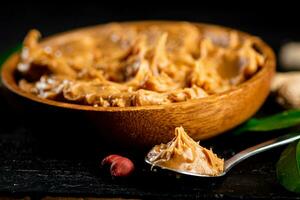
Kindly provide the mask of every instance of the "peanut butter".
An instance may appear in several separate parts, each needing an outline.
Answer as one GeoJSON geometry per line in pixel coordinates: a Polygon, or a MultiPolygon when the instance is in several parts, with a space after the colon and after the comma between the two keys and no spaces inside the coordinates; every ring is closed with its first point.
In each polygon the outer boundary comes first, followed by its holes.
{"type": "Polygon", "coordinates": [[[24,41],[19,63],[18,70],[20,75],[19,86],[22,90],[42,98],[79,104],[107,107],[119,107],[157,105],[173,103],[202,98],[209,95],[226,91],[250,78],[265,63],[265,58],[252,46],[256,45],[252,37],[243,38],[235,31],[225,31],[221,33],[207,32],[194,24],[183,22],[172,22],[168,23],[136,23],[129,24],[115,23],[104,25],[95,31],[80,32],[48,44],[38,42],[41,34],[36,30],[30,31],[24,41]]]}
{"type": "Polygon", "coordinates": [[[172,169],[204,175],[214,176],[218,175],[222,173],[224,169],[224,160],[220,158],[210,150],[207,149],[201,146],[190,137],[187,134],[182,127],[177,127],[175,130],[175,136],[173,140],[166,144],[162,144],[154,146],[147,156],[148,160],[155,165],[172,169]]]}

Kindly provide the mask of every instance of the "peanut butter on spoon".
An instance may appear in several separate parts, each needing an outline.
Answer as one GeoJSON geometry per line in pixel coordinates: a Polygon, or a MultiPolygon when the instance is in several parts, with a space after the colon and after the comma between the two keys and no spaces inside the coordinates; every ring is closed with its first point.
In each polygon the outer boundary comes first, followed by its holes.
{"type": "Polygon", "coordinates": [[[224,159],[220,159],[217,155],[212,152],[212,150],[209,150],[201,146],[190,137],[188,135],[184,130],[183,127],[177,127],[175,130],[175,137],[171,141],[166,144],[162,144],[154,146],[150,151],[147,156],[147,158],[153,165],[157,165],[161,167],[166,168],[188,172],[204,175],[213,176],[217,176],[223,173],[224,167],[224,159]]]}

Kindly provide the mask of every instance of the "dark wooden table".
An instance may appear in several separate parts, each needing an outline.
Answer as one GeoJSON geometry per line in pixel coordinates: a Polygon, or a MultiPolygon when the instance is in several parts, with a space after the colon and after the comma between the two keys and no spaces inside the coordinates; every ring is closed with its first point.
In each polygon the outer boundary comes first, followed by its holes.
{"type": "MultiPolygon", "coordinates": [[[[23,121],[24,117],[29,118],[31,116],[21,116],[18,112],[11,109],[1,96],[0,105],[1,116],[0,135],[0,196],[19,197],[28,197],[32,199],[39,199],[46,196],[61,197],[87,197],[110,198],[157,199],[257,199],[263,198],[286,199],[300,199],[299,195],[287,191],[277,182],[276,177],[275,165],[280,155],[282,148],[260,154],[243,162],[234,168],[226,177],[219,179],[200,179],[188,177],[177,177],[172,174],[158,172],[156,173],[150,171],[148,166],[143,163],[144,152],[121,152],[108,148],[101,148],[101,141],[93,141],[88,145],[82,145],[81,141],[75,141],[69,136],[65,137],[65,134],[58,129],[54,138],[43,136],[43,129],[34,132],[25,126],[23,121]],[[136,170],[132,177],[122,179],[112,179],[105,170],[100,169],[99,164],[102,158],[109,153],[121,153],[131,158],[136,163],[136,170]]],[[[212,140],[201,142],[206,147],[212,147],[218,153],[226,158],[238,151],[269,138],[275,137],[276,134],[264,133],[253,133],[240,136],[234,136],[229,133],[224,134],[212,140]]],[[[262,110],[274,112],[274,108],[267,103],[262,110]]],[[[50,126],[52,121],[45,116],[41,116],[48,120],[50,126]]],[[[73,135],[82,134],[74,132],[73,135]]]]}

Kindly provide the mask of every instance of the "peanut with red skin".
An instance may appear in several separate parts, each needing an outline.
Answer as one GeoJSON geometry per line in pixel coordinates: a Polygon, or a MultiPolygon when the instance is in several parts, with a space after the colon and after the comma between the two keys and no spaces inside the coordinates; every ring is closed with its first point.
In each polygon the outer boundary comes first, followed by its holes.
{"type": "Polygon", "coordinates": [[[112,176],[117,177],[125,177],[131,175],[134,170],[134,166],[133,162],[129,159],[119,155],[113,154],[104,158],[101,163],[102,166],[109,165],[110,165],[110,172],[112,176]]]}

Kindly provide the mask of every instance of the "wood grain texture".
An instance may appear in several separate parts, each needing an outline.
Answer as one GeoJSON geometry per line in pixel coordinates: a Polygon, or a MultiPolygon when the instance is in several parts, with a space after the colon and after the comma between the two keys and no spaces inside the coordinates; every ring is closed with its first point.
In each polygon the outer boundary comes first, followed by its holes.
{"type": "MultiPolygon", "coordinates": [[[[12,96],[18,100],[9,99],[16,105],[27,105],[18,107],[18,109],[37,110],[36,112],[40,114],[46,110],[57,110],[56,114],[60,115],[61,111],[72,113],[72,116],[84,116],[87,122],[86,126],[93,127],[95,131],[111,141],[118,142],[126,146],[141,148],[152,146],[156,144],[169,141],[174,135],[174,127],[183,126],[192,138],[196,140],[201,140],[213,137],[226,131],[242,123],[256,112],[265,100],[269,93],[271,79],[275,70],[275,57],[273,51],[262,41],[258,38],[254,38],[258,47],[266,57],[265,65],[252,78],[233,89],[220,94],[212,95],[208,97],[200,99],[166,105],[117,108],[118,107],[105,108],[59,102],[39,98],[31,94],[21,91],[17,84],[14,74],[18,60],[18,55],[16,54],[10,57],[3,66],[2,75],[2,79],[5,86],[8,91],[8,96],[12,96]],[[29,104],[24,102],[29,100],[29,104]]],[[[70,38],[75,35],[87,32],[95,32],[103,26],[98,26],[81,29],[53,36],[45,40],[44,44],[49,44],[70,38]]],[[[202,30],[211,30],[228,31],[229,29],[217,26],[201,24],[197,24],[202,30]]],[[[136,22],[136,24],[149,23],[171,23],[169,22],[136,22]]],[[[65,126],[73,126],[76,125],[69,120],[65,126]]],[[[243,37],[249,37],[247,33],[238,32],[243,37]]],[[[54,122],[51,126],[55,126],[54,122]]]]}
{"type": "MultiPolygon", "coordinates": [[[[111,148],[98,150],[92,145],[83,145],[81,141],[73,141],[75,138],[65,136],[65,140],[61,139],[65,134],[59,130],[61,137],[52,140],[40,139],[34,135],[45,135],[43,130],[33,133],[22,125],[11,120],[20,117],[12,114],[10,109],[4,112],[6,104],[1,104],[0,109],[3,117],[0,129],[0,195],[5,196],[13,195],[19,197],[29,196],[33,200],[37,200],[46,196],[65,197],[132,198],[165,200],[170,199],[244,199],[300,199],[299,195],[286,190],[276,181],[276,163],[283,148],[275,149],[250,158],[237,165],[222,179],[212,180],[206,180],[190,177],[182,177],[178,179],[174,174],[162,173],[156,173],[150,170],[150,166],[142,161],[146,152],[139,151],[135,152],[120,152],[112,151],[111,148]],[[111,152],[120,154],[132,159],[136,166],[136,171],[132,176],[122,180],[112,179],[107,171],[102,171],[99,167],[102,158],[111,152]],[[73,144],[74,148],[69,146],[73,144]]],[[[277,136],[268,134],[246,134],[242,136],[232,136],[224,134],[217,138],[200,142],[204,147],[211,148],[223,158],[227,158],[245,148],[277,136]]],[[[76,131],[71,134],[76,135],[76,131]]]]}

